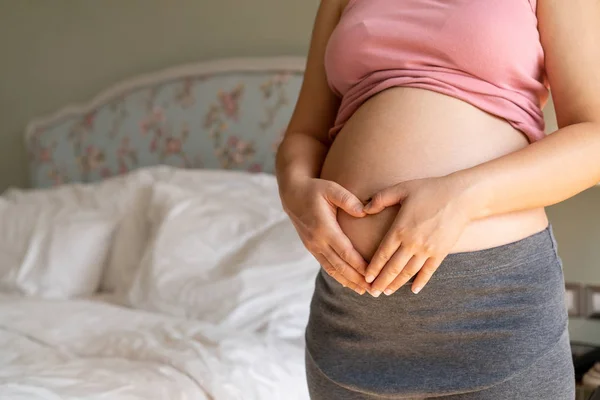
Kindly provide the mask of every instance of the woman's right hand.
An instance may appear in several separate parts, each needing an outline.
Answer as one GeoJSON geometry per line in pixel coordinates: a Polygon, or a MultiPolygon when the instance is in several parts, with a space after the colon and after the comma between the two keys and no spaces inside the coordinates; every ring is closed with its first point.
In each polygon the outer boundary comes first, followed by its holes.
{"type": "Polygon", "coordinates": [[[329,275],[345,287],[349,287],[361,295],[371,287],[364,279],[367,263],[344,233],[338,223],[337,218],[338,208],[357,218],[367,216],[363,209],[363,203],[353,194],[335,182],[316,178],[306,178],[288,185],[288,189],[281,193],[282,206],[294,225],[304,245],[317,260],[329,275]]]}

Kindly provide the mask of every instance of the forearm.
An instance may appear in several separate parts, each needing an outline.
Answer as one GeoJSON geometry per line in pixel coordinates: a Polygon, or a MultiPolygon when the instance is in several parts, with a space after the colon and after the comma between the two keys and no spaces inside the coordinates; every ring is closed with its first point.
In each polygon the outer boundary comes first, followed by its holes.
{"type": "Polygon", "coordinates": [[[297,133],[287,134],[279,147],[276,155],[275,166],[277,179],[280,191],[285,190],[288,184],[298,179],[307,178],[315,178],[320,176],[322,166],[324,162],[329,146],[310,135],[297,133]]]}
{"type": "Polygon", "coordinates": [[[449,175],[457,184],[462,186],[474,220],[499,214],[548,206],[565,200],[600,182],[600,124],[588,122],[575,124],[562,128],[541,140],[537,141],[522,149],[471,168],[458,171],[449,175]]]}

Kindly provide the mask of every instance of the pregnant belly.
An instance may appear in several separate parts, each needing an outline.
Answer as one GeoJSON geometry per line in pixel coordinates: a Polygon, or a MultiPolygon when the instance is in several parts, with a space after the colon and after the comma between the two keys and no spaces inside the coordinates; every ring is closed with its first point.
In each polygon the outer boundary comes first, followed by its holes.
{"type": "MultiPolygon", "coordinates": [[[[434,176],[442,176],[455,171],[471,167],[525,147],[528,143],[525,136],[505,121],[457,99],[427,90],[399,87],[386,90],[373,97],[361,106],[338,134],[329,151],[323,166],[321,178],[337,182],[352,192],[364,201],[378,191],[401,181],[434,176]]],[[[544,229],[549,224],[544,208],[539,208],[480,219],[469,224],[451,252],[472,251],[497,246],[521,239],[544,229]]],[[[398,212],[398,207],[391,207],[379,214],[357,219],[340,210],[337,219],[342,229],[365,259],[369,260],[398,212]]]]}

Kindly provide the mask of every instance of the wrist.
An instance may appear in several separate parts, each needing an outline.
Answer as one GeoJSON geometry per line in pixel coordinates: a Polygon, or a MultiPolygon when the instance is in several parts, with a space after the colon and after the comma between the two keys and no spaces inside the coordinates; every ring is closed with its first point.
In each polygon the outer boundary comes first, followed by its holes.
{"type": "Polygon", "coordinates": [[[450,174],[446,176],[456,190],[457,196],[461,205],[461,209],[465,210],[469,219],[473,221],[491,216],[492,213],[489,207],[490,201],[489,191],[484,180],[469,170],[465,169],[450,174]]]}

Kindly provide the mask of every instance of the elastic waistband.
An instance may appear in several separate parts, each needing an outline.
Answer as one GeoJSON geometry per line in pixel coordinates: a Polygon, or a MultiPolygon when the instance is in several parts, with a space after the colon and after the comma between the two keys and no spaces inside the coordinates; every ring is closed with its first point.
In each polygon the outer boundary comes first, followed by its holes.
{"type": "Polygon", "coordinates": [[[551,222],[545,229],[519,240],[494,247],[479,250],[460,252],[448,254],[434,274],[436,277],[451,278],[477,274],[488,273],[497,270],[517,266],[551,256],[557,255],[557,243],[553,231],[551,222]]]}

